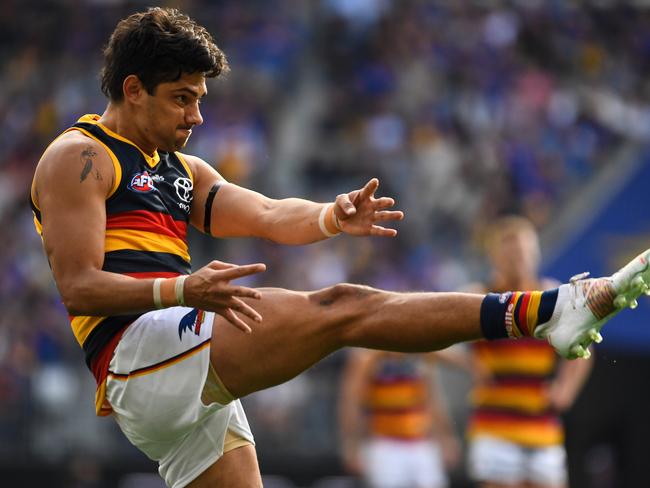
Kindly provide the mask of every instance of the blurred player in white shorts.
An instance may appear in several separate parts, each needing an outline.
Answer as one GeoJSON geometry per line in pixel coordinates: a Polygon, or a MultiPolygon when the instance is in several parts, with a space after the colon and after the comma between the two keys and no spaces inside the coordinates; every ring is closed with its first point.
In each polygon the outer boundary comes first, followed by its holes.
{"type": "MultiPolygon", "coordinates": [[[[477,341],[470,345],[476,382],[471,393],[473,408],[468,424],[469,447],[468,466],[471,477],[485,488],[509,487],[530,488],[560,488],[566,486],[566,456],[563,443],[564,431],[559,414],[572,404],[591,368],[591,361],[565,361],[559,358],[551,346],[546,342],[526,338],[519,341],[477,341]]],[[[553,280],[538,277],[540,251],[537,233],[532,223],[522,217],[508,216],[495,220],[486,231],[485,250],[491,265],[491,277],[488,285],[475,284],[469,287],[472,291],[480,291],[486,288],[504,290],[514,287],[521,289],[548,289],[558,285],[553,280]]]]}
{"type": "Polygon", "coordinates": [[[339,404],[339,421],[342,459],[349,473],[360,474],[370,488],[445,488],[448,484],[446,469],[456,464],[460,454],[459,444],[437,387],[434,363],[438,353],[414,355],[356,349],[351,351],[342,374],[339,404]]]}
{"type": "Polygon", "coordinates": [[[444,488],[448,486],[448,480],[439,445],[432,440],[404,441],[385,438],[368,440],[364,454],[364,477],[369,487],[376,488],[444,488]]]}
{"type": "Polygon", "coordinates": [[[468,464],[471,477],[476,480],[481,481],[484,487],[561,487],[566,485],[566,455],[564,447],[559,445],[544,447],[526,447],[519,443],[511,442],[499,438],[486,436],[479,436],[472,440],[468,456],[468,464]]]}

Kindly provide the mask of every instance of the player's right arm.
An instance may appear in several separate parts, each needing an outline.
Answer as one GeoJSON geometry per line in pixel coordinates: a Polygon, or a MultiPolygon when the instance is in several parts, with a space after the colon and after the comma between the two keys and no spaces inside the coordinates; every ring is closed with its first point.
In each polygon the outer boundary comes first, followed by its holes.
{"type": "MultiPolygon", "coordinates": [[[[153,309],[153,279],[137,279],[120,274],[103,271],[106,218],[105,202],[113,187],[115,171],[110,157],[99,143],[77,132],[69,132],[60,137],[46,150],[36,169],[33,188],[33,197],[41,213],[43,243],[58,288],[68,312],[73,315],[101,316],[141,312],[153,309]]],[[[223,263],[212,263],[192,274],[185,284],[185,300],[188,305],[218,312],[239,327],[241,320],[232,313],[234,309],[254,319],[259,319],[259,315],[235,296],[260,297],[256,290],[228,284],[230,280],[263,270],[263,265],[236,266],[223,263]]]]}
{"type": "Polygon", "coordinates": [[[150,289],[152,285],[126,276],[102,271],[106,220],[105,201],[111,190],[116,173],[108,155],[99,143],[78,133],[70,132],[60,137],[46,150],[36,169],[33,188],[33,197],[41,212],[43,244],[58,288],[65,306],[71,315],[105,315],[145,310],[151,305],[150,289]]]}

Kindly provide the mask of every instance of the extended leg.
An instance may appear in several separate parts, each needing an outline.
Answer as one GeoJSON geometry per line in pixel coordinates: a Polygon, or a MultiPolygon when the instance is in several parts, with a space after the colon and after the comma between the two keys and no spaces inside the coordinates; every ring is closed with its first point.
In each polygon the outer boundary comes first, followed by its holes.
{"type": "Polygon", "coordinates": [[[432,351],[458,342],[481,338],[484,332],[487,338],[531,336],[547,340],[561,355],[571,358],[587,356],[590,343],[601,340],[599,329],[624,306],[636,307],[636,297],[650,292],[650,250],[646,250],[610,277],[582,280],[584,274],[573,277],[570,283],[548,292],[519,292],[488,296],[452,293],[397,293],[378,290],[359,285],[341,284],[315,292],[295,292],[279,289],[261,289],[262,299],[251,303],[265,319],[261,324],[248,322],[254,333],[245,334],[228,324],[220,317],[216,317],[211,345],[211,362],[227,388],[237,397],[287,381],[335,350],[345,346],[355,346],[404,352],[432,351]]]}
{"type": "Polygon", "coordinates": [[[215,319],[211,351],[211,361],[218,375],[232,394],[237,397],[284,382],[300,373],[327,355],[344,346],[355,346],[406,352],[430,351],[443,348],[453,343],[481,338],[480,309],[483,295],[452,293],[392,293],[358,285],[343,284],[315,292],[296,292],[280,289],[261,289],[262,300],[250,302],[263,317],[261,325],[248,321],[254,333],[245,335],[220,317],[215,319]]]}

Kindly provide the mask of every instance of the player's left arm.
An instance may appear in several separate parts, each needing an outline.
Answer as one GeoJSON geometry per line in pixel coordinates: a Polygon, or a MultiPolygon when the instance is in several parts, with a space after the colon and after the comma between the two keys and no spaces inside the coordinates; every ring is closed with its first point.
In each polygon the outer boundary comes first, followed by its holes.
{"type": "Polygon", "coordinates": [[[456,466],[460,460],[461,452],[461,445],[454,429],[447,405],[442,397],[442,389],[439,383],[437,368],[434,361],[428,358],[428,382],[429,412],[432,420],[433,432],[434,437],[439,444],[443,460],[446,467],[451,468],[456,466]]]}
{"type": "Polygon", "coordinates": [[[558,412],[563,412],[569,409],[575,401],[584,384],[588,378],[593,366],[593,348],[592,351],[592,357],[586,360],[574,361],[576,360],[561,360],[555,380],[551,384],[549,391],[550,403],[558,412]]]}
{"type": "Polygon", "coordinates": [[[364,413],[366,391],[372,376],[384,352],[379,351],[363,349],[350,349],[347,359],[342,371],[339,391],[338,412],[338,420],[340,447],[340,452],[345,469],[352,474],[357,474],[362,472],[361,452],[363,443],[368,435],[366,417],[364,413]]]}
{"type": "Polygon", "coordinates": [[[318,203],[298,198],[273,199],[256,192],[225,181],[215,169],[199,158],[183,154],[193,173],[194,185],[194,195],[191,212],[191,223],[201,231],[209,229],[209,233],[216,237],[258,237],[284,244],[306,244],[322,240],[328,237],[323,228],[331,235],[340,231],[357,236],[375,235],[380,236],[394,236],[398,231],[379,225],[385,222],[403,219],[403,212],[387,210],[395,204],[394,199],[386,197],[375,198],[379,180],[372,179],[362,189],[338,195],[335,202],[318,203]],[[214,194],[214,184],[218,188],[214,194]]]}
{"type": "Polygon", "coordinates": [[[470,355],[464,347],[464,345],[454,345],[440,350],[422,354],[424,360],[433,364],[437,362],[446,364],[446,365],[463,371],[472,374],[472,363],[470,355]]]}

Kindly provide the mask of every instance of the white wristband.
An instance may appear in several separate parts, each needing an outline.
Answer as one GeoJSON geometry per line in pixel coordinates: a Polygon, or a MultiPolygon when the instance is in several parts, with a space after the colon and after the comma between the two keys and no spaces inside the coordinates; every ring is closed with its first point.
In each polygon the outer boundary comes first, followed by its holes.
{"type": "Polygon", "coordinates": [[[337,215],[336,216],[336,212],[333,211],[332,213],[332,217],[333,223],[335,227],[338,231],[338,233],[341,233],[342,231],[341,224],[340,226],[340,221],[337,215]]]}
{"type": "Polygon", "coordinates": [[[176,278],[175,287],[175,292],[177,304],[181,306],[185,306],[184,293],[184,283],[188,276],[184,275],[176,278]]]}
{"type": "Polygon", "coordinates": [[[164,278],[155,278],[153,285],[153,298],[154,306],[158,309],[163,308],[161,297],[161,285],[164,278]]]}
{"type": "MultiPolygon", "coordinates": [[[[323,234],[327,237],[333,237],[339,234],[340,232],[333,233],[328,230],[326,226],[325,221],[328,212],[330,208],[334,206],[334,202],[333,204],[323,206],[323,207],[319,215],[318,222],[319,228],[323,234]]],[[[334,212],[332,212],[333,218],[333,223],[336,228],[339,228],[338,221],[334,212]]]]}

